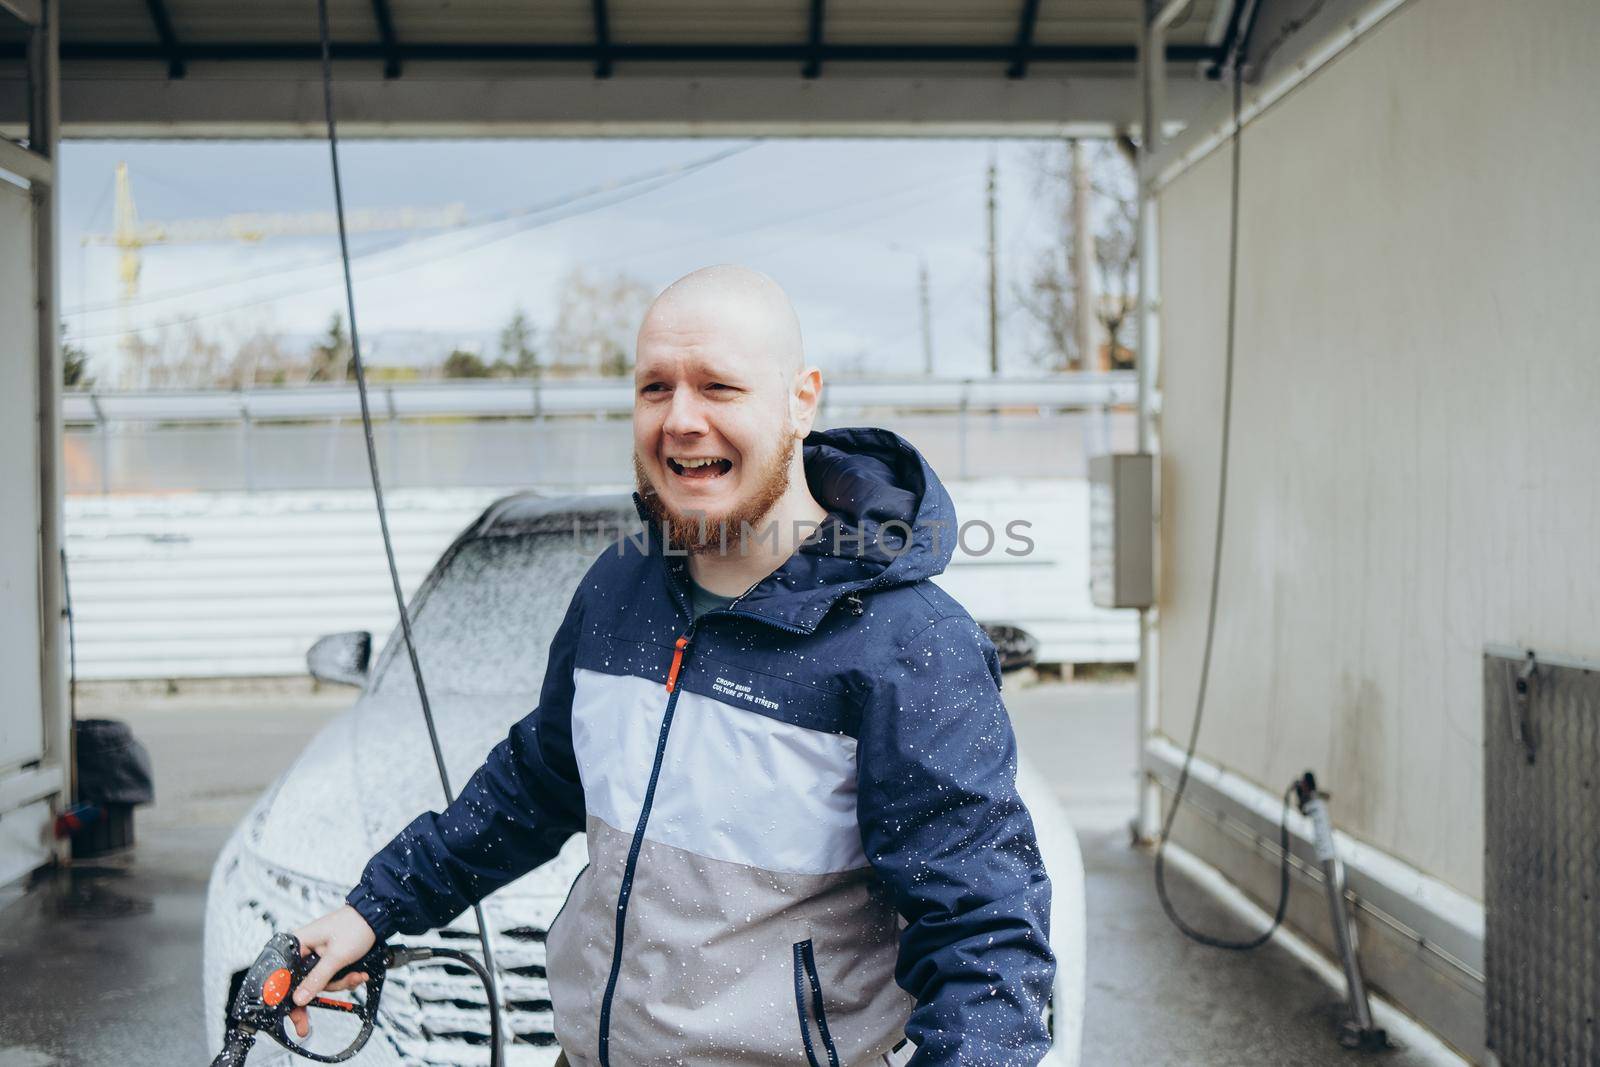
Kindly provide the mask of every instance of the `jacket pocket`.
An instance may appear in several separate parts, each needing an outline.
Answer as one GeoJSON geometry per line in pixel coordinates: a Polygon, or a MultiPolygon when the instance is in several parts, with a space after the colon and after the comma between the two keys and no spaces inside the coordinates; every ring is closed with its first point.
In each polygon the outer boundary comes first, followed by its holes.
{"type": "Polygon", "coordinates": [[[827,1024],[821,985],[816,966],[812,939],[793,944],[794,984],[799,1025],[808,1062],[811,1067],[824,1067],[818,1057],[818,1042],[813,1039],[814,1029],[829,1067],[840,1067],[840,1061],[827,1024]]]}
{"type": "Polygon", "coordinates": [[[546,935],[547,941],[549,933],[555,929],[557,923],[567,909],[578,886],[585,874],[587,874],[591,865],[587,862],[578,873],[569,887],[567,894],[557,913],[546,928],[546,935]]]}

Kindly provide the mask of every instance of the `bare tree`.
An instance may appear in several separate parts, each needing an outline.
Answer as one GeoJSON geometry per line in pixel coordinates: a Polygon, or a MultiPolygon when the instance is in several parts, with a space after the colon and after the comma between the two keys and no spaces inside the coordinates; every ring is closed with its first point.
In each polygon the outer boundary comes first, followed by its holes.
{"type": "Polygon", "coordinates": [[[149,339],[142,333],[134,336],[126,351],[130,361],[128,378],[134,387],[156,389],[211,388],[226,380],[231,363],[223,356],[223,344],[203,334],[193,323],[182,325],[181,333],[175,324],[160,325],[149,339]]]}
{"type": "Polygon", "coordinates": [[[1131,366],[1132,353],[1118,340],[1136,299],[1137,240],[1137,183],[1128,161],[1111,142],[1096,143],[1088,161],[1093,200],[1087,213],[1093,230],[1094,268],[1100,294],[1094,308],[1079,309],[1073,251],[1075,239],[1072,171],[1067,144],[1037,146],[1028,160],[1035,176],[1035,192],[1048,204],[1051,219],[1048,237],[1035,252],[1032,265],[1020,284],[1013,286],[1012,299],[1030,326],[1027,350],[1034,363],[1047,371],[1097,365],[1096,353],[1081,353],[1077,329],[1079,313],[1094,314],[1106,332],[1112,366],[1131,366]]]}
{"type": "Polygon", "coordinates": [[[591,277],[581,266],[569,271],[560,284],[558,317],[548,342],[555,358],[548,368],[552,373],[626,375],[632,368],[635,334],[654,293],[650,286],[624,272],[591,277]]]}
{"type": "Polygon", "coordinates": [[[282,336],[274,330],[263,328],[250,333],[237,343],[228,379],[223,385],[228,388],[241,389],[261,385],[281,385],[307,376],[306,364],[293,358],[285,348],[282,336]]]}

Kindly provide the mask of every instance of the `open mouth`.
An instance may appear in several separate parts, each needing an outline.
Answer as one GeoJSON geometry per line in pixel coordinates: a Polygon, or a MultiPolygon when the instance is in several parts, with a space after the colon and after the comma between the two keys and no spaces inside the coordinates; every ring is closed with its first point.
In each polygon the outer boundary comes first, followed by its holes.
{"type": "Polygon", "coordinates": [[[692,479],[710,479],[720,477],[731,471],[733,463],[728,459],[706,457],[690,459],[676,460],[669,457],[666,461],[667,466],[676,476],[692,479]]]}

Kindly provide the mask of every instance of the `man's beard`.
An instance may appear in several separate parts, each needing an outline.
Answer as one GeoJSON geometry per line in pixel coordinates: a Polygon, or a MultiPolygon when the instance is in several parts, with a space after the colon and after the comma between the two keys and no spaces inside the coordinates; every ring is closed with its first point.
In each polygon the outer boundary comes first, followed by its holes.
{"type": "MultiPolygon", "coordinates": [[[[680,552],[697,553],[743,551],[742,533],[748,527],[753,537],[760,538],[759,526],[789,488],[792,451],[779,446],[759,471],[755,491],[725,514],[713,515],[698,512],[680,513],[669,508],[654,487],[635,451],[634,460],[637,488],[650,524],[660,527],[669,547],[680,552]]],[[[782,436],[785,441],[793,441],[792,435],[787,432],[782,436]]]]}

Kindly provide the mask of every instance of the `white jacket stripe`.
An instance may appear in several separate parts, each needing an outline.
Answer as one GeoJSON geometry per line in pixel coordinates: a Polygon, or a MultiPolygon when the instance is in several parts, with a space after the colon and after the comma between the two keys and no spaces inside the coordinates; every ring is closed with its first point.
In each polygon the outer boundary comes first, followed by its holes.
{"type": "MultiPolygon", "coordinates": [[[[856,812],[856,741],[852,738],[793,725],[685,690],[681,691],[645,838],[704,856],[776,872],[826,875],[866,867],[856,812]]],[[[589,814],[628,834],[637,826],[668,696],[660,682],[581,669],[574,670],[572,738],[589,814]]]]}

